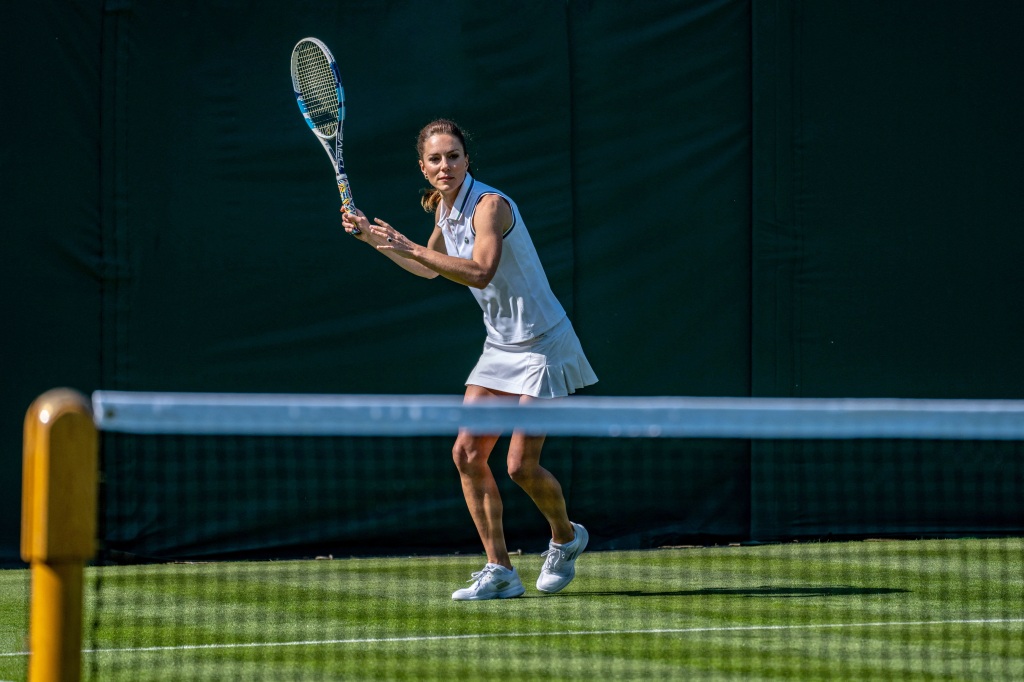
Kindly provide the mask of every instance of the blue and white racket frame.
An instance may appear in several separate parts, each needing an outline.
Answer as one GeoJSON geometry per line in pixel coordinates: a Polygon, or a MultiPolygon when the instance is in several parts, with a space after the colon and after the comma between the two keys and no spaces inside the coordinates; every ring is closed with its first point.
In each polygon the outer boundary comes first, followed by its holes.
{"type": "Polygon", "coordinates": [[[320,142],[327,153],[335,170],[342,211],[355,214],[356,209],[349,180],[345,170],[343,155],[343,127],[345,116],[345,102],[344,91],[337,62],[328,47],[317,38],[307,37],[299,41],[292,50],[291,71],[294,95],[301,113],[308,126],[320,142]],[[333,77],[338,106],[337,122],[333,133],[320,130],[311,115],[300,87],[297,69],[297,55],[300,46],[305,43],[312,43],[320,49],[327,60],[333,77]]]}

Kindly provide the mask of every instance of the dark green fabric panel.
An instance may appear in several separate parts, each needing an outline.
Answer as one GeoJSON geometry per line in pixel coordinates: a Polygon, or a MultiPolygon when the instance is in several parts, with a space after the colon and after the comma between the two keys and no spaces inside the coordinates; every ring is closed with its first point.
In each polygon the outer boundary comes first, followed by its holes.
{"type": "Polygon", "coordinates": [[[571,517],[584,523],[603,549],[647,548],[686,543],[739,541],[749,538],[750,508],[750,467],[749,442],[728,440],[624,439],[579,438],[574,445],[575,455],[571,475],[561,480],[570,484],[567,500],[571,517]]]}
{"type": "Polygon", "coordinates": [[[1024,531],[1020,492],[1024,487],[1024,451],[1020,443],[940,441],[884,441],[865,440],[842,442],[762,442],[755,445],[751,473],[752,538],[763,542],[809,537],[910,537],[956,535],[1017,534],[1024,531]]]}
{"type": "MultiPolygon", "coordinates": [[[[414,136],[433,116],[454,116],[474,135],[469,146],[477,177],[510,193],[523,211],[555,289],[569,311],[601,381],[589,394],[1019,397],[1022,383],[1021,176],[1023,97],[1014,79],[1023,62],[1024,5],[1012,2],[662,0],[637,4],[500,0],[483,7],[465,0],[246,5],[230,0],[180,4],[122,1],[95,7],[74,3],[15,4],[0,10],[9,64],[28,49],[40,53],[34,69],[5,71],[5,89],[40,102],[57,82],[67,83],[48,119],[11,106],[1,114],[17,135],[0,152],[9,205],[3,303],[8,385],[0,406],[8,504],[0,509],[0,560],[17,555],[21,417],[32,398],[50,387],[318,392],[459,393],[484,339],[478,309],[463,286],[411,277],[341,232],[330,165],[294,106],[286,64],[292,46],[303,35],[323,37],[340,59],[348,97],[345,152],[358,206],[424,241],[432,222],[419,208],[414,136]]],[[[573,517],[592,524],[598,546],[647,546],[695,537],[770,539],[884,533],[1014,532],[1021,478],[1013,450],[935,446],[856,457],[834,446],[819,453],[787,444],[720,442],[651,443],[627,454],[624,443],[552,438],[544,462],[563,482],[573,517]]],[[[296,550],[303,543],[393,547],[418,507],[430,547],[478,546],[450,459],[450,439],[438,438],[391,461],[338,457],[328,478],[345,496],[306,495],[304,513],[329,523],[251,515],[217,521],[176,517],[172,490],[162,511],[126,527],[121,549],[159,556],[296,550]],[[162,547],[156,531],[182,521],[199,537],[162,547]],[[366,496],[389,501],[380,517],[358,509],[366,496]]],[[[532,552],[544,522],[522,492],[501,475],[510,545],[532,552]]],[[[224,463],[227,480],[255,473],[241,455],[224,463]]],[[[315,459],[297,476],[311,486],[322,478],[315,459]]],[[[122,461],[116,475],[130,487],[135,464],[122,461]]]]}
{"type": "MultiPolygon", "coordinates": [[[[570,3],[574,218],[576,247],[575,326],[601,380],[591,392],[613,395],[745,395],[749,393],[750,357],[750,7],[746,1],[706,2],[570,3]]],[[[636,453],[623,442],[584,442],[574,459],[570,508],[580,519],[592,519],[596,535],[611,546],[653,546],[700,538],[745,538],[749,527],[749,446],[735,441],[646,443],[636,453]]]]}
{"type": "MultiPolygon", "coordinates": [[[[457,392],[477,353],[483,332],[472,300],[462,287],[409,277],[336,230],[336,202],[325,156],[298,119],[280,60],[299,36],[314,33],[332,46],[341,64],[347,92],[346,158],[358,206],[424,238],[430,225],[414,201],[420,185],[411,142],[421,123],[436,115],[452,115],[475,134],[470,150],[478,178],[507,190],[519,203],[557,292],[579,325],[593,319],[596,333],[580,332],[605,386],[622,393],[672,392],[676,370],[633,374],[630,362],[601,363],[602,350],[620,342],[607,335],[639,330],[652,311],[618,287],[618,269],[581,278],[574,270],[586,261],[573,244],[601,238],[609,189],[648,204],[652,224],[685,218],[678,247],[690,273],[675,281],[679,269],[669,259],[644,274],[662,295],[689,300],[689,320],[710,327],[679,340],[674,305],[660,342],[673,349],[682,344],[694,392],[711,392],[723,375],[708,371],[709,353],[726,363],[730,394],[746,392],[749,204],[743,190],[749,181],[748,35],[745,3],[669,4],[632,17],[630,31],[619,30],[623,9],[570,8],[573,36],[566,27],[565,8],[552,3],[512,4],[483,12],[452,2],[445,13],[459,29],[443,41],[438,70],[451,66],[444,82],[430,76],[438,37],[414,29],[432,19],[438,9],[409,3],[397,12],[366,3],[288,33],[289,18],[274,8],[256,10],[250,22],[235,27],[213,7],[186,15],[161,7],[138,8],[128,19],[129,44],[171,41],[170,50],[197,56],[175,65],[133,55],[131,67],[158,70],[153,84],[131,82],[126,98],[128,139],[141,138],[147,120],[166,123],[155,154],[179,173],[156,178],[133,173],[151,151],[128,149],[126,173],[131,286],[118,306],[130,314],[129,333],[111,353],[127,358],[129,388],[198,389],[457,392]],[[581,90],[570,79],[570,66],[584,81],[597,75],[672,101],[650,107],[646,141],[604,135],[634,111],[634,99],[606,101],[611,89],[581,90]],[[647,83],[633,83],[633,64],[617,73],[602,74],[628,50],[672,69],[667,85],[653,74],[647,83]],[[626,163],[622,148],[647,147],[645,180],[610,173],[605,155],[626,163]],[[259,107],[259,136],[245,129],[244,109],[259,107]],[[191,110],[172,115],[166,103],[188,94],[191,110]],[[680,127],[678,110],[701,109],[697,120],[680,127]],[[716,305],[707,287],[730,292],[729,305],[716,305]],[[238,74],[233,62],[237,50],[247,53],[248,69],[238,74]],[[586,294],[610,276],[612,288],[595,297],[586,294]],[[569,156],[570,146],[587,154],[582,162],[569,156]],[[372,33],[349,32],[352,26],[374,26],[372,33]],[[632,385],[615,380],[624,370],[632,385]],[[725,327],[730,341],[714,338],[725,327]]],[[[631,524],[634,495],[610,497],[598,473],[621,463],[619,444],[581,448],[568,441],[550,443],[544,462],[562,478],[573,514],[611,525],[597,536],[633,544],[696,534],[742,536],[749,521],[743,497],[748,461],[746,446],[717,444],[706,453],[715,465],[681,481],[670,481],[679,464],[661,451],[633,464],[672,488],[631,524]],[[666,505],[676,507],[686,498],[688,512],[665,516],[666,505]]],[[[509,543],[529,543],[545,536],[542,520],[519,489],[503,480],[509,543]]],[[[443,497],[440,544],[477,543],[456,488],[443,497]]],[[[387,525],[372,528],[355,516],[332,526],[345,545],[395,542],[387,525]]],[[[239,540],[274,547],[273,530],[242,522],[229,533],[195,540],[224,551],[239,540]]],[[[438,443],[417,489],[440,490],[453,481],[448,443],[438,443]]],[[[307,513],[313,518],[337,518],[330,496],[311,496],[307,513]]],[[[668,256],[663,243],[645,247],[648,255],[668,256]]],[[[622,251],[623,236],[614,234],[606,249],[622,251]]],[[[658,355],[654,348],[635,360],[640,367],[658,355]]],[[[370,465],[361,478],[375,479],[385,473],[370,465]]],[[[503,467],[500,445],[492,464],[499,475],[503,467]]],[[[396,480],[407,480],[410,465],[401,465],[396,480]]]]}
{"type": "Polygon", "coordinates": [[[1022,180],[1024,99],[1017,81],[1024,59],[1024,5],[1011,2],[803,2],[795,0],[755,4],[755,82],[754,393],[760,395],[1018,398],[1023,394],[1024,360],[1019,344],[1024,335],[1024,248],[1022,180]]]}
{"type": "Polygon", "coordinates": [[[577,249],[576,276],[577,328],[601,381],[595,390],[610,395],[745,395],[749,392],[750,294],[750,7],[745,0],[634,3],[629,4],[570,2],[573,100],[573,196],[577,249]]]}
{"type": "MultiPolygon", "coordinates": [[[[440,459],[433,454],[450,450],[449,438],[335,438],[157,437],[105,434],[102,531],[107,559],[122,562],[176,558],[271,557],[366,554],[480,552],[480,543],[462,497],[458,474],[448,458],[440,459]]],[[[678,441],[551,438],[546,446],[545,464],[563,483],[571,515],[592,530],[592,549],[652,547],[683,542],[745,539],[748,531],[735,520],[750,513],[746,500],[749,481],[724,464],[732,452],[745,450],[743,443],[707,442],[681,448],[678,441]]],[[[536,554],[547,548],[550,526],[526,494],[504,474],[504,463],[497,457],[491,462],[504,503],[504,526],[509,550],[536,554]]],[[[498,449],[507,448],[507,439],[501,439],[498,449]]]]}
{"type": "MultiPolygon", "coordinates": [[[[1022,172],[1024,100],[1016,81],[1024,59],[1024,5],[1008,2],[812,2],[781,0],[753,5],[754,86],[753,395],[1021,398],[1024,375],[1020,343],[1024,335],[1024,284],[1020,263],[1024,254],[1022,172]]],[[[830,446],[754,443],[751,468],[752,537],[765,540],[804,536],[1020,532],[1020,453],[1003,445],[894,445],[867,453],[830,446]]]]}
{"type": "Polygon", "coordinates": [[[102,517],[105,557],[119,562],[173,558],[349,556],[355,554],[444,551],[470,547],[478,541],[461,496],[458,476],[449,458],[439,460],[431,454],[451,449],[449,438],[385,439],[334,438],[152,437],[105,434],[104,439],[104,500],[102,517]]]}
{"type": "MultiPolygon", "coordinates": [[[[749,165],[746,2],[668,3],[643,10],[538,2],[493,3],[484,11],[468,2],[253,6],[241,17],[232,1],[182,6],[113,2],[81,38],[100,51],[82,88],[93,96],[92,161],[95,195],[81,212],[94,221],[93,309],[75,308],[92,321],[91,375],[74,384],[80,388],[458,393],[483,341],[478,311],[464,287],[410,277],[340,232],[333,184],[324,154],[302,123],[291,95],[286,62],[294,41],[310,33],[328,41],[340,60],[348,97],[345,151],[358,206],[423,239],[431,222],[420,210],[413,141],[420,124],[437,115],[453,116],[475,135],[469,146],[478,177],[509,192],[522,208],[555,289],[578,324],[593,325],[580,333],[610,393],[744,392],[747,378],[745,246],[749,207],[741,196],[749,165]],[[648,277],[658,293],[637,306],[616,269],[578,276],[580,260],[596,265],[624,247],[618,230],[607,231],[608,197],[614,193],[647,204],[652,224],[681,219],[688,226],[674,245],[693,271],[676,281],[679,269],[665,242],[642,248],[661,259],[642,271],[643,254],[633,260],[630,279],[648,277]],[[674,300],[690,301],[681,319],[706,327],[679,340],[674,304],[657,346],[640,355],[635,373],[615,348],[624,340],[636,344],[655,335],[618,337],[643,328],[657,298],[674,300]],[[646,175],[609,171],[607,158],[627,162],[620,149],[636,134],[609,135],[630,118],[642,93],[658,105],[644,107],[646,175]],[[634,79],[635,55],[669,68],[666,81],[634,79]],[[654,359],[668,350],[685,358],[686,383],[675,365],[656,373],[654,359]],[[630,96],[610,97],[606,70],[630,96]],[[441,16],[452,31],[423,31],[441,16]],[[692,109],[701,114],[682,126],[677,112],[692,109]],[[709,283],[730,305],[716,305],[707,290],[709,283]],[[576,252],[582,238],[591,253],[576,252]],[[712,339],[724,329],[726,344],[712,339]]],[[[603,488],[579,466],[588,455],[570,442],[546,454],[581,514],[597,514],[603,488]]],[[[655,535],[731,532],[746,527],[746,511],[712,514],[716,501],[709,495],[693,514],[667,522],[654,511],[644,521],[655,535]]],[[[728,446],[726,456],[737,463],[695,478],[678,490],[696,491],[715,481],[734,491],[745,481],[746,449],[728,446]]],[[[429,456],[435,482],[452,473],[448,443],[429,456]]],[[[536,513],[507,481],[510,517],[536,513]]],[[[227,544],[260,542],[257,527],[234,528],[227,544]]],[[[675,464],[660,456],[643,470],[663,472],[675,464]]],[[[588,448],[608,463],[618,448],[588,448]]]]}
{"type": "Polygon", "coordinates": [[[465,288],[441,279],[427,281],[412,277],[341,231],[336,193],[327,156],[302,122],[291,91],[287,59],[298,38],[315,34],[331,46],[340,64],[347,97],[345,156],[357,205],[422,242],[428,238],[433,222],[419,207],[419,189],[425,185],[416,164],[415,135],[434,116],[452,116],[474,135],[469,151],[479,178],[508,192],[519,203],[560,293],[568,294],[572,275],[567,117],[568,89],[563,8],[549,2],[502,3],[482,13],[469,2],[409,3],[355,3],[344,8],[255,5],[242,20],[222,4],[197,5],[186,12],[173,5],[140,2],[127,19],[132,74],[126,86],[124,134],[130,142],[121,170],[129,211],[116,229],[128,234],[124,265],[132,282],[105,304],[130,316],[124,330],[104,352],[122,358],[128,372],[116,382],[127,388],[153,389],[459,393],[484,339],[479,310],[465,288]],[[442,33],[421,30],[441,14],[453,28],[442,33]]]}
{"type": "Polygon", "coordinates": [[[2,76],[4,99],[0,115],[7,138],[0,148],[0,172],[2,176],[3,216],[0,220],[0,254],[4,255],[0,276],[0,305],[3,390],[0,401],[0,564],[17,561],[20,530],[22,431],[25,412],[36,396],[56,386],[95,387],[99,379],[100,287],[101,255],[99,241],[99,91],[100,57],[98,36],[102,19],[94,3],[71,1],[62,3],[4,3],[0,9],[0,53],[6,65],[2,76]]]}

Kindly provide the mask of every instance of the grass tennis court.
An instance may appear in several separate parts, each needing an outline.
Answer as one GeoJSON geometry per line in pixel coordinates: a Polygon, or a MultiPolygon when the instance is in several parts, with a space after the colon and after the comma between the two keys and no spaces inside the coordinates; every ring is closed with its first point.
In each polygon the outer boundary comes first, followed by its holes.
{"type": "MultiPolygon", "coordinates": [[[[299,562],[158,565],[88,569],[86,623],[94,621],[96,569],[102,571],[100,598],[105,609],[95,633],[86,633],[85,677],[94,665],[100,679],[535,679],[545,677],[564,679],[1024,679],[1024,539],[985,539],[820,543],[588,553],[580,561],[578,579],[562,594],[542,597],[531,587],[542,560],[533,554],[515,558],[529,592],[519,599],[469,603],[452,603],[449,594],[483,564],[479,556],[314,560],[299,562]],[[120,616],[135,623],[131,629],[117,629],[120,616]]],[[[28,580],[26,570],[1,573],[0,679],[22,679],[25,669],[24,642],[28,580]]]]}

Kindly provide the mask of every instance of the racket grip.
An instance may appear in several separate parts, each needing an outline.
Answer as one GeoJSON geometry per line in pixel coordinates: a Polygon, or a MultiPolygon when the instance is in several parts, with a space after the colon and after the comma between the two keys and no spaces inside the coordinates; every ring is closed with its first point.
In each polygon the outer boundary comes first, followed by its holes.
{"type": "Polygon", "coordinates": [[[346,175],[340,174],[337,179],[339,193],[342,205],[342,210],[347,213],[355,213],[356,209],[353,198],[351,187],[346,175]]]}
{"type": "MultiPolygon", "coordinates": [[[[353,200],[351,188],[346,175],[340,174],[337,177],[339,194],[341,199],[341,210],[345,213],[356,213],[356,208],[353,200]]],[[[354,236],[362,233],[358,228],[354,228],[352,235],[354,236]]]]}

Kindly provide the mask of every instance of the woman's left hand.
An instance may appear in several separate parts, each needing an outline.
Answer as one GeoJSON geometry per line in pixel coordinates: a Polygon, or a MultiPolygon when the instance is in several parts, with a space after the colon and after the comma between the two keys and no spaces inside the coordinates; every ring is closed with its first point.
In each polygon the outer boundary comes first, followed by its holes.
{"type": "Polygon", "coordinates": [[[370,232],[381,240],[376,247],[379,250],[390,250],[399,255],[409,257],[412,253],[416,245],[386,222],[376,217],[373,224],[369,226],[370,232]]]}

